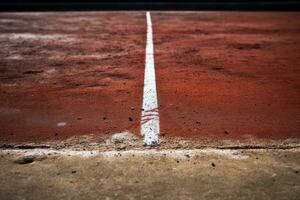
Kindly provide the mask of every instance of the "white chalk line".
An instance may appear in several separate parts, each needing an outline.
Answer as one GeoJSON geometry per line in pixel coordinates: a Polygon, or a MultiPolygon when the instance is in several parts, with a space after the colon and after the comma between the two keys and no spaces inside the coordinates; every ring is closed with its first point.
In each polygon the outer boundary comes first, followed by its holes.
{"type": "Polygon", "coordinates": [[[155,74],[154,53],[153,39],[152,28],[152,24],[150,12],[146,12],[147,24],[147,36],[146,49],[145,68],[144,87],[143,96],[143,100],[141,122],[141,134],[144,138],[143,141],[145,145],[153,146],[158,144],[158,136],[160,132],[160,127],[158,107],[157,97],[156,82],[155,74]]]}
{"type": "Polygon", "coordinates": [[[215,155],[230,158],[230,159],[243,160],[249,158],[249,156],[242,154],[237,150],[231,150],[209,149],[205,149],[183,150],[157,150],[153,149],[147,150],[134,150],[118,151],[114,150],[110,151],[87,151],[89,150],[82,151],[78,151],[66,149],[59,150],[49,149],[40,149],[8,149],[0,150],[0,154],[6,154],[18,156],[61,156],[84,157],[95,157],[114,158],[135,156],[138,157],[166,157],[173,158],[188,159],[202,156],[211,155],[215,155]]]}

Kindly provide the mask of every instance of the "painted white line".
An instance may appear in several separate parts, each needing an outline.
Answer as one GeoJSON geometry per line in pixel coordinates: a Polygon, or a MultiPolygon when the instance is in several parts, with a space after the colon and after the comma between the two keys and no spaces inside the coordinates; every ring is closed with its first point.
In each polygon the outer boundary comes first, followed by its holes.
{"type": "Polygon", "coordinates": [[[225,157],[232,159],[243,160],[250,157],[246,154],[237,150],[230,150],[208,149],[181,150],[157,150],[153,149],[147,150],[136,150],[118,151],[112,150],[114,151],[78,151],[66,149],[59,150],[49,149],[28,149],[24,150],[20,149],[9,149],[5,150],[0,150],[0,155],[2,154],[18,156],[63,156],[86,157],[95,157],[97,156],[107,158],[115,158],[127,156],[152,157],[161,157],[178,158],[185,159],[201,157],[201,156],[214,155],[225,157]]]}
{"type": "Polygon", "coordinates": [[[146,50],[145,67],[144,86],[143,99],[143,103],[141,121],[141,134],[144,138],[144,144],[148,145],[153,146],[158,144],[158,136],[160,132],[160,127],[158,107],[157,97],[156,82],[155,76],[154,53],[153,41],[152,26],[150,11],[146,13],[147,23],[147,39],[146,50]]]}

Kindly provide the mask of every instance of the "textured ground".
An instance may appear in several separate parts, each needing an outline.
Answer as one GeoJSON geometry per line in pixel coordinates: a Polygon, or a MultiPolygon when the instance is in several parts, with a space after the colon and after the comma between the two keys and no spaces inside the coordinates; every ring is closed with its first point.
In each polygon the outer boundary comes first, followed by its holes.
{"type": "MultiPolygon", "coordinates": [[[[268,138],[276,139],[299,138],[300,89],[299,75],[300,55],[300,40],[298,36],[300,32],[299,13],[207,12],[152,12],[156,71],[161,120],[161,132],[168,137],[179,136],[189,138],[231,139],[268,138]]],[[[146,31],[145,12],[116,12],[62,13],[0,13],[0,93],[0,127],[0,142],[33,142],[57,139],[63,139],[76,135],[94,134],[103,136],[128,130],[139,136],[139,123],[142,98],[146,31]]]]}
{"type": "Polygon", "coordinates": [[[264,138],[288,138],[300,136],[300,54],[300,37],[300,22],[294,19],[300,16],[300,13],[273,13],[233,12],[163,13],[153,13],[154,37],[158,86],[158,95],[161,108],[161,121],[162,131],[170,135],[200,138],[207,136],[219,139],[224,138],[245,138],[249,137],[264,138]]]}
{"type": "Polygon", "coordinates": [[[145,60],[146,20],[145,12],[52,12],[46,13],[0,13],[0,199],[213,199],[297,199],[300,195],[300,152],[300,67],[300,31],[299,12],[288,13],[282,12],[152,12],[156,73],[161,131],[159,147],[144,147],[139,133],[145,60]]]}
{"type": "Polygon", "coordinates": [[[218,199],[228,199],[297,200],[300,194],[300,157],[299,150],[266,150],[245,150],[232,153],[214,153],[209,151],[201,153],[196,156],[172,157],[160,155],[146,157],[137,155],[132,155],[112,157],[85,157],[63,156],[37,157],[35,161],[27,164],[20,164],[20,156],[1,154],[0,159],[0,199],[12,200],[19,199],[102,199],[218,199]]]}
{"type": "Polygon", "coordinates": [[[122,131],[126,129],[139,133],[136,127],[130,127],[139,119],[142,97],[145,50],[146,28],[144,13],[131,12],[127,13],[103,12],[105,13],[50,13],[0,14],[0,42],[1,46],[0,55],[0,99],[1,103],[0,110],[0,141],[37,141],[61,138],[65,138],[76,135],[95,134],[103,135],[122,131]]]}

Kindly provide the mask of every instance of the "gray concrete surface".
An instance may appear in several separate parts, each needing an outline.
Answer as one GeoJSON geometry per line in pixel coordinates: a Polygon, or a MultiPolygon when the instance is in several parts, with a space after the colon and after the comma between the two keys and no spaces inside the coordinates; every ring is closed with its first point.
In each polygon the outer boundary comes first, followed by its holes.
{"type": "Polygon", "coordinates": [[[286,150],[274,149],[246,150],[237,150],[237,154],[242,155],[243,159],[220,153],[204,153],[196,156],[172,157],[164,154],[148,156],[143,156],[135,154],[106,157],[101,156],[89,157],[55,155],[34,157],[31,159],[27,157],[23,163],[24,157],[0,150],[0,199],[6,200],[27,199],[40,200],[67,199],[182,199],[264,199],[297,200],[300,195],[300,148],[286,150]]]}

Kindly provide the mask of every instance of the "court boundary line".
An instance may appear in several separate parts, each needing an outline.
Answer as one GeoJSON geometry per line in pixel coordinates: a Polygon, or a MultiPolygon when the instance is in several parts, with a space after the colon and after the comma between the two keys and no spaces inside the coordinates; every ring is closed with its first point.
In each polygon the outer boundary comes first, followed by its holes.
{"type": "Polygon", "coordinates": [[[150,12],[146,12],[147,30],[146,50],[145,65],[144,85],[143,96],[143,100],[141,118],[141,134],[144,138],[143,141],[145,145],[152,146],[158,145],[158,136],[160,133],[160,126],[158,106],[157,97],[156,81],[155,74],[154,51],[153,38],[152,25],[151,16],[150,12]]]}
{"type": "Polygon", "coordinates": [[[241,150],[236,150],[226,149],[228,150],[220,149],[208,148],[206,149],[178,150],[158,150],[154,149],[142,150],[128,150],[124,151],[112,150],[108,151],[86,150],[77,150],[63,149],[59,150],[51,149],[8,149],[0,150],[0,155],[4,155],[21,156],[25,157],[28,156],[44,156],[51,157],[55,156],[80,157],[95,157],[112,158],[116,158],[129,156],[150,157],[159,157],[163,156],[164,157],[185,159],[196,158],[200,156],[211,155],[222,156],[238,160],[244,160],[250,157],[241,150]]]}

